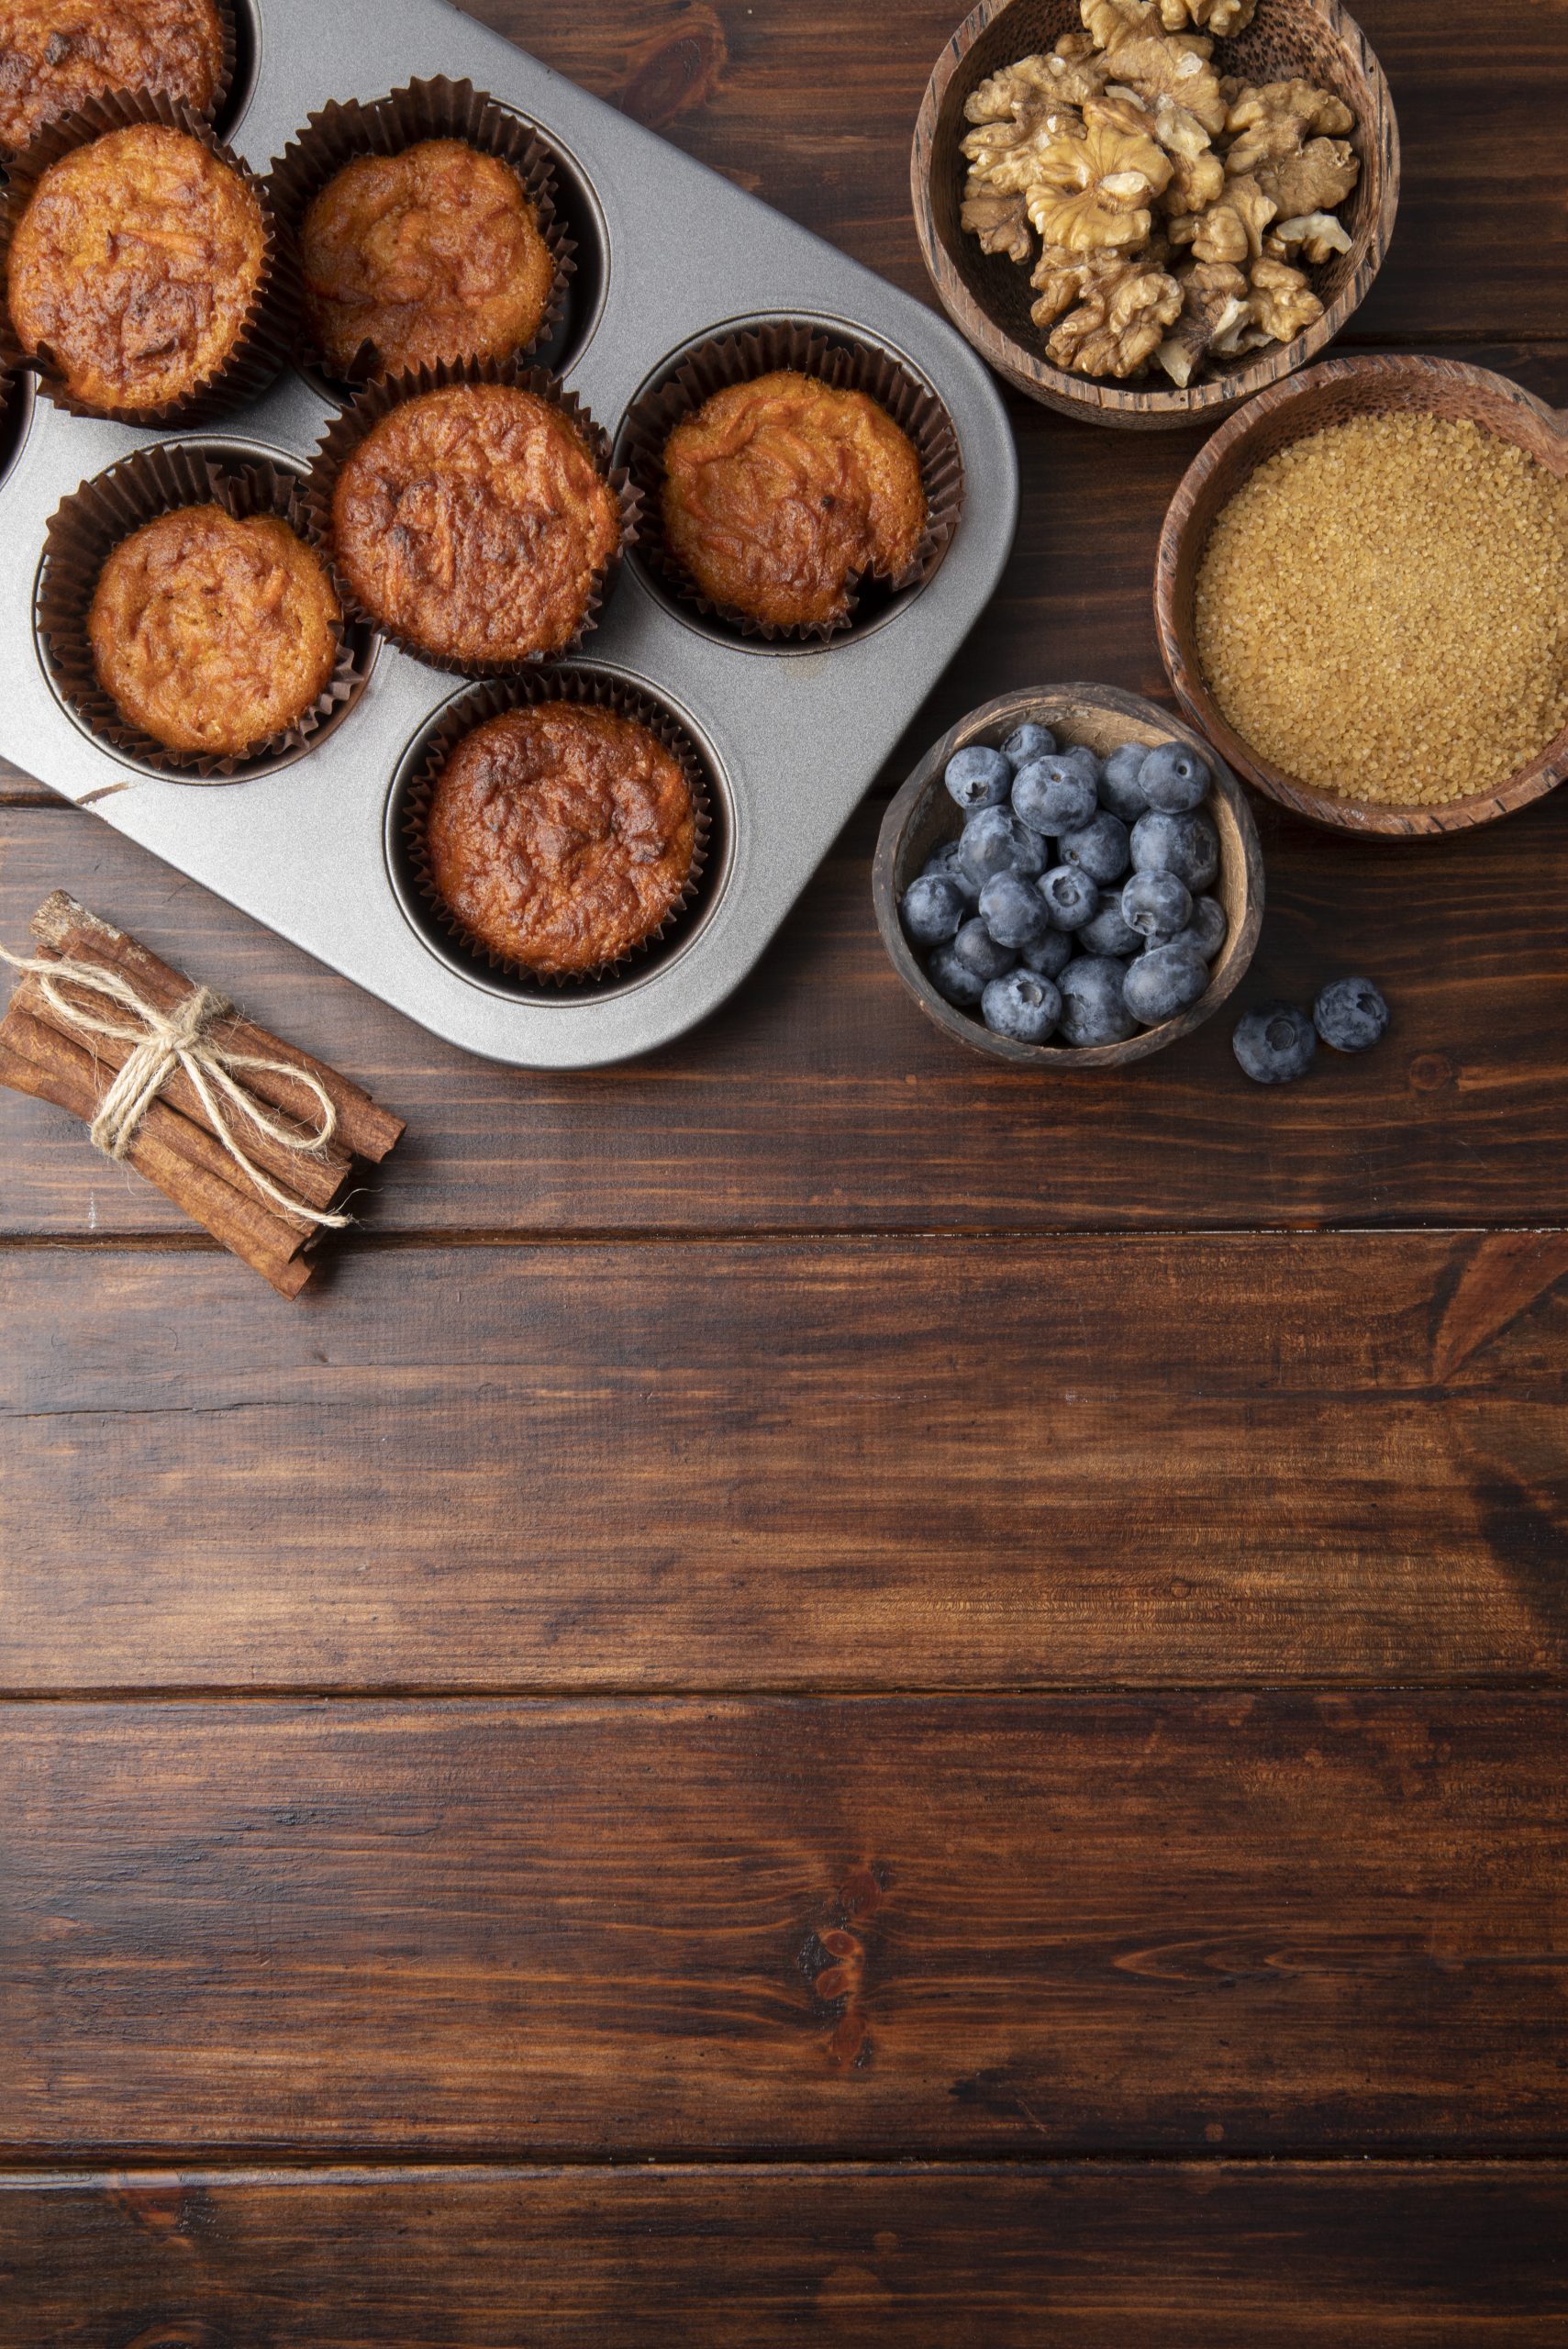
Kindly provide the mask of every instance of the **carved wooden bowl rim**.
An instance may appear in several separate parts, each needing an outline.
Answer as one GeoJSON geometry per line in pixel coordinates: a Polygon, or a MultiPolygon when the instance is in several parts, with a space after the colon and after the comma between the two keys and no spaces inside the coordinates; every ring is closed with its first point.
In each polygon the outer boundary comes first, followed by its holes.
{"type": "Polygon", "coordinates": [[[1218,1010],[1243,978],[1258,943],[1265,901],[1262,848],[1244,791],[1212,746],[1166,707],[1116,687],[1072,683],[1009,693],[980,707],[957,722],[926,754],[892,801],[883,818],[873,865],[873,903],[884,947],[906,989],[943,1033],[970,1049],[1044,1076],[1117,1067],[1149,1057],[1192,1032],[1218,1010]],[[1199,751],[1214,773],[1215,789],[1209,810],[1220,837],[1222,871],[1214,887],[1229,917],[1229,932],[1204,997],[1179,1016],[1118,1044],[1096,1047],[1023,1044],[992,1033],[973,1016],[950,1004],[938,993],[904,933],[899,909],[903,891],[920,870],[940,838],[954,836],[961,819],[944,785],[944,770],[954,751],[983,740],[998,746],[1016,727],[1029,719],[1049,724],[1068,740],[1184,740],[1199,751]]]}
{"type": "Polygon", "coordinates": [[[1162,653],[1172,685],[1185,715],[1233,768],[1272,798],[1324,825],[1353,833],[1416,837],[1449,834],[1491,822],[1546,795],[1568,775],[1568,729],[1504,786],[1441,806],[1389,806],[1345,798],[1305,784],[1270,764],[1231,729],[1203,678],[1193,634],[1193,599],[1199,565],[1214,518],[1262,461],[1285,445],[1348,414],[1414,410],[1510,428],[1506,436],[1568,475],[1568,411],[1559,413],[1507,377],[1466,363],[1420,355],[1336,359],[1269,389],[1222,425],[1194,459],[1170,504],[1162,533],[1155,571],[1155,617],[1162,653]]]}
{"type": "Polygon", "coordinates": [[[911,185],[915,221],[926,267],[945,310],[962,334],[1008,383],[1040,403],[1106,425],[1137,429],[1171,429],[1223,417],[1247,398],[1303,367],[1343,328],[1374,282],[1393,234],[1402,173],[1397,123],[1389,85],[1371,44],[1340,0],[1274,0],[1275,6],[1318,20],[1344,54],[1351,80],[1358,83],[1357,130],[1363,172],[1375,179],[1375,197],[1360,224],[1345,282],[1316,324],[1288,344],[1272,346],[1235,371],[1184,389],[1132,389],[1062,371],[1001,324],[973,295],[939,232],[933,190],[937,173],[958,168],[957,153],[939,139],[943,106],[951,83],[978,39],[1012,7],[1033,0],[979,0],[943,49],[929,79],[918,116],[911,153],[911,185]]]}

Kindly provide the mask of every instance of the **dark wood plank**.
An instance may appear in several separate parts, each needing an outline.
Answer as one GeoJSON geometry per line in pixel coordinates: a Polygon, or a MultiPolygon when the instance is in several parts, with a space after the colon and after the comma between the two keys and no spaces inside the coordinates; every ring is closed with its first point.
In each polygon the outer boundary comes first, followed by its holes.
{"type": "Polygon", "coordinates": [[[828,2340],[917,2349],[1252,2349],[1263,2335],[1292,2349],[1560,2349],[1568,2313],[1561,2246],[1568,2232],[1568,2170],[1549,2165],[1217,2164],[584,2169],[60,2175],[0,2182],[0,2349],[68,2341],[79,2348],[276,2349],[281,2315],[295,2310],[316,2349],[682,2349],[721,2334],[727,2349],[789,2349],[809,2327],[828,2340]]]}
{"type": "MultiPolygon", "coordinates": [[[[229,992],[264,1024],[351,1074],[409,1123],[408,1139],[361,1202],[372,1231],[539,1233],[694,1230],[1026,1229],[1530,1224],[1561,1209],[1568,1109],[1560,1076],[1568,962],[1561,909],[1568,886],[1568,806],[1551,800],[1485,832],[1444,842],[1355,844],[1262,807],[1270,895],[1262,946],[1236,1008],[1277,995],[1307,1000],[1329,975],[1362,969],[1385,985],[1396,1019],[1387,1043],[1362,1062],[1325,1058],[1309,1082],[1272,1095],[1246,1083],[1231,1060],[1229,1016],[1129,1070],[1042,1079],[969,1053],[942,1039],[899,986],[875,931],[869,882],[877,809],[858,817],[748,985],[697,1033],[648,1061],[602,1074],[535,1075],[490,1067],[435,1041],[74,810],[8,812],[0,869],[0,939],[25,943],[27,918],[51,887],[64,885],[175,963],[229,992]]],[[[93,1155],[72,1120],[0,1094],[0,1234],[26,1238],[179,1231],[181,1221],[146,1186],[93,1155]]]]}
{"type": "MultiPolygon", "coordinates": [[[[920,98],[938,53],[965,12],[961,0],[907,0],[896,16],[828,0],[789,0],[788,6],[751,6],[751,0],[629,0],[613,15],[567,0],[463,0],[467,8],[594,92],[623,105],[686,150],[914,293],[929,293],[909,210],[908,152],[920,98]]],[[[1450,0],[1438,11],[1402,0],[1358,0],[1354,10],[1390,78],[1405,150],[1402,203],[1394,245],[1373,292],[1354,324],[1357,337],[1523,336],[1562,330],[1562,284],[1568,246],[1558,126],[1568,113],[1568,58],[1560,0],[1450,0]]]]}
{"type": "Polygon", "coordinates": [[[249,1297],[242,1271],[214,1256],[23,1252],[0,1260],[0,1481],[8,1533],[0,1688],[23,1691],[273,1687],[510,1689],[1166,1686],[1558,1678],[1568,1663],[1562,1441],[1568,1353],[1568,1234],[1331,1240],[416,1251],[350,1259],[323,1297],[286,1312],[249,1297]]]}
{"type": "Polygon", "coordinates": [[[853,2154],[1563,2151],[1562,1769],[1568,1763],[1568,1698],[1383,1696],[999,1699],[9,1706],[0,1716],[0,1879],[8,1910],[0,2146],[30,2158],[199,2160],[296,2151],[510,2159],[806,2152],[853,2154]]]}

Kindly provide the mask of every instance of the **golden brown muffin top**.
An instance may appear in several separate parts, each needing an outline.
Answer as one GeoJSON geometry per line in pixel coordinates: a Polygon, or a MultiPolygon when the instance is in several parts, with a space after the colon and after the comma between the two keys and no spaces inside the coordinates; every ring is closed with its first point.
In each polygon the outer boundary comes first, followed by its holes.
{"type": "Polygon", "coordinates": [[[344,462],[333,494],[333,545],[343,575],[366,611],[421,649],[452,661],[505,663],[562,651],[575,635],[620,537],[617,504],[574,422],[549,401],[513,384],[455,385],[404,402],[382,417],[344,462]]]}
{"type": "Polygon", "coordinates": [[[205,113],[212,107],[223,64],[223,30],[215,0],[0,0],[0,148],[19,150],[47,121],[109,92],[151,88],[205,113]]]}
{"type": "Polygon", "coordinates": [[[690,880],[698,835],[691,790],[680,763],[654,734],[638,722],[595,707],[552,703],[506,713],[478,727],[457,744],[436,784],[428,818],[427,844],[430,874],[443,900],[469,934],[500,956],[542,975],[583,975],[607,966],[650,938],[678,906],[690,880]]]}
{"type": "Polygon", "coordinates": [[[111,132],[63,156],[42,175],[14,236],[6,292],[18,340],[30,355],[47,345],[72,395],[93,408],[150,409],[185,395],[221,372],[248,320],[264,274],[268,242],[260,201],[239,173],[185,132],[150,123],[111,132]]]}
{"type": "Polygon", "coordinates": [[[914,560],[929,515],[917,453],[908,438],[878,404],[863,393],[837,389],[801,373],[779,371],[720,391],[671,433],[664,450],[663,528],[672,552],[710,600],[778,627],[832,622],[846,613],[852,580],[868,572],[893,577],[914,560]]]}
{"type": "Polygon", "coordinates": [[[266,514],[238,520],[215,503],[175,509],[145,525],[114,548],[100,573],[89,617],[89,632],[98,679],[128,720],[173,751],[238,757],[301,720],[330,681],[338,658],[339,607],[325,567],[282,518],[266,514]]]}
{"type": "Polygon", "coordinates": [[[317,345],[333,365],[345,370],[366,340],[375,344],[382,373],[396,373],[466,356],[503,358],[533,340],[554,289],[555,267],[524,185],[506,163],[454,138],[421,141],[395,155],[359,157],[336,174],[310,205],[301,231],[307,306],[317,345]]]}

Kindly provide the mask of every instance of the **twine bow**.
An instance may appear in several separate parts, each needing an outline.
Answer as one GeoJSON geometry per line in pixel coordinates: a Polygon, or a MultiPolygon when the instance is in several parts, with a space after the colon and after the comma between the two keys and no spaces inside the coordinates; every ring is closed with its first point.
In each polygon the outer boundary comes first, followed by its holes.
{"type": "Polygon", "coordinates": [[[124,1161],[150,1108],[176,1068],[183,1071],[195,1092],[216,1139],[254,1187],[282,1211],[322,1228],[343,1229],[352,1221],[347,1215],[318,1211],[277,1186],[250,1157],[236,1136],[228,1113],[234,1111],[281,1150],[302,1158],[323,1150],[336,1133],[339,1115],[327,1090],[314,1075],[295,1064],[237,1052],[214,1040],[213,1027],[233,1010],[227,999],[205,987],[196,988],[170,1013],[150,1003],[118,972],[76,960],[22,959],[0,947],[0,960],[23,975],[36,978],[45,1003],[64,1027],[135,1047],[102,1099],[88,1133],[95,1147],[116,1162],[124,1161]],[[285,1075],[313,1095],[321,1113],[317,1129],[307,1135],[283,1124],[238,1078],[247,1073],[285,1075]],[[136,1026],[104,1019],[61,995],[61,982],[117,1004],[135,1017],[136,1026]]]}

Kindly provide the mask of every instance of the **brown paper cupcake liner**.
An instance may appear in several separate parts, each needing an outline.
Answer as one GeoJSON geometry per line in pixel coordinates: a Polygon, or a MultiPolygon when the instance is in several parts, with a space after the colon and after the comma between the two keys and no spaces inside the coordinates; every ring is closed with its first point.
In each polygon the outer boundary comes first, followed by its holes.
{"type": "MultiPolygon", "coordinates": [[[[535,352],[552,339],[563,319],[576,248],[558,210],[558,181],[554,157],[533,126],[467,82],[440,77],[414,81],[376,103],[334,102],[308,117],[306,125],[274,166],[269,184],[278,222],[300,262],[299,247],[306,215],[317,195],[346,164],[367,154],[394,155],[424,139],[454,138],[505,162],[521,182],[556,268],[550,301],[535,333],[515,354],[535,352]]],[[[339,369],[320,350],[311,333],[307,307],[302,300],[296,356],[300,364],[333,384],[352,389],[390,376],[373,340],[366,340],[347,371],[339,369]]]]}
{"type": "MultiPolygon", "coordinates": [[[[205,107],[192,107],[192,111],[203,121],[213,124],[220,117],[233,92],[238,67],[238,29],[233,0],[214,0],[220,29],[220,58],[211,99],[205,107]]],[[[8,168],[11,150],[0,140],[0,162],[8,168]]],[[[50,117],[50,121],[66,118],[59,116],[50,117]]],[[[26,150],[17,150],[18,155],[26,150]]]]}
{"type": "Polygon", "coordinates": [[[700,894],[708,859],[713,822],[713,799],[705,762],[689,732],[662,703],[617,676],[586,668],[561,672],[550,671],[475,685],[448,709],[428,739],[425,758],[406,789],[400,826],[403,849],[416,892],[448,944],[476,969],[559,995],[595,989],[652,956],[689,916],[700,894]],[[693,864],[681,897],[656,930],[626,953],[589,974],[543,974],[498,953],[471,933],[445,902],[428,866],[427,826],[431,797],[444,766],[460,741],[476,728],[508,710],[558,702],[602,708],[642,724],[678,759],[688,785],[697,822],[693,864]]]}
{"type": "Polygon", "coordinates": [[[939,569],[959,524],[965,491],[962,460],[952,419],[934,391],[884,351],[820,328],[782,320],[737,334],[714,338],[688,354],[673,375],[633,405],[627,417],[620,447],[644,505],[641,554],[680,602],[751,637],[771,642],[828,643],[843,636],[855,625],[868,577],[892,595],[926,583],[939,569]],[[663,450],[672,431],[723,390],[782,369],[818,377],[836,388],[862,392],[881,405],[917,447],[928,505],[927,529],[911,562],[895,576],[873,570],[852,581],[846,612],[833,621],[783,627],[708,598],[669,548],[662,530],[663,450]]]}
{"type": "Polygon", "coordinates": [[[0,306],[0,366],[29,367],[53,405],[77,417],[103,417],[150,431],[210,421],[260,396],[289,362],[302,295],[291,246],[278,235],[265,185],[231,148],[218,139],[205,117],[155,92],[117,93],[47,125],[31,145],[7,165],[6,192],[0,202],[0,284],[8,283],[10,250],[15,235],[44,173],[65,155],[114,131],[152,123],[189,134],[234,172],[256,195],[261,209],[268,247],[262,277],[250,313],[222,368],[177,401],[140,407],[88,405],[73,396],[48,348],[28,354],[17,341],[7,302],[0,306]]]}
{"type": "Polygon", "coordinates": [[[375,642],[361,630],[339,629],[338,659],[331,680],[304,718],[239,756],[178,752],[130,724],[98,679],[88,632],[90,609],[104,563],[117,544],[163,513],[195,504],[217,503],[239,520],[260,512],[280,516],[304,539],[303,484],[266,461],[224,461],[178,445],[151,447],[137,451],[65,498],[49,521],[35,620],[56,685],[78,716],[104,743],[178,781],[225,782],[305,747],[361,691],[373,660],[375,642]]]}
{"type": "Polygon", "coordinates": [[[572,657],[593,631],[618,578],[626,551],[639,539],[643,503],[627,471],[611,467],[609,438],[577,395],[545,370],[528,367],[521,361],[470,361],[428,367],[368,386],[332,420],[321,440],[304,490],[308,535],[329,563],[345,610],[425,665],[458,676],[479,678],[519,675],[572,657]],[[336,560],[332,518],[334,494],[344,463],[379,421],[400,405],[456,384],[498,384],[516,386],[552,404],[576,427],[598,470],[618,501],[620,528],[618,546],[597,578],[580,624],[570,641],[556,651],[507,662],[466,661],[438,653],[406,636],[359,601],[336,560]]]}

